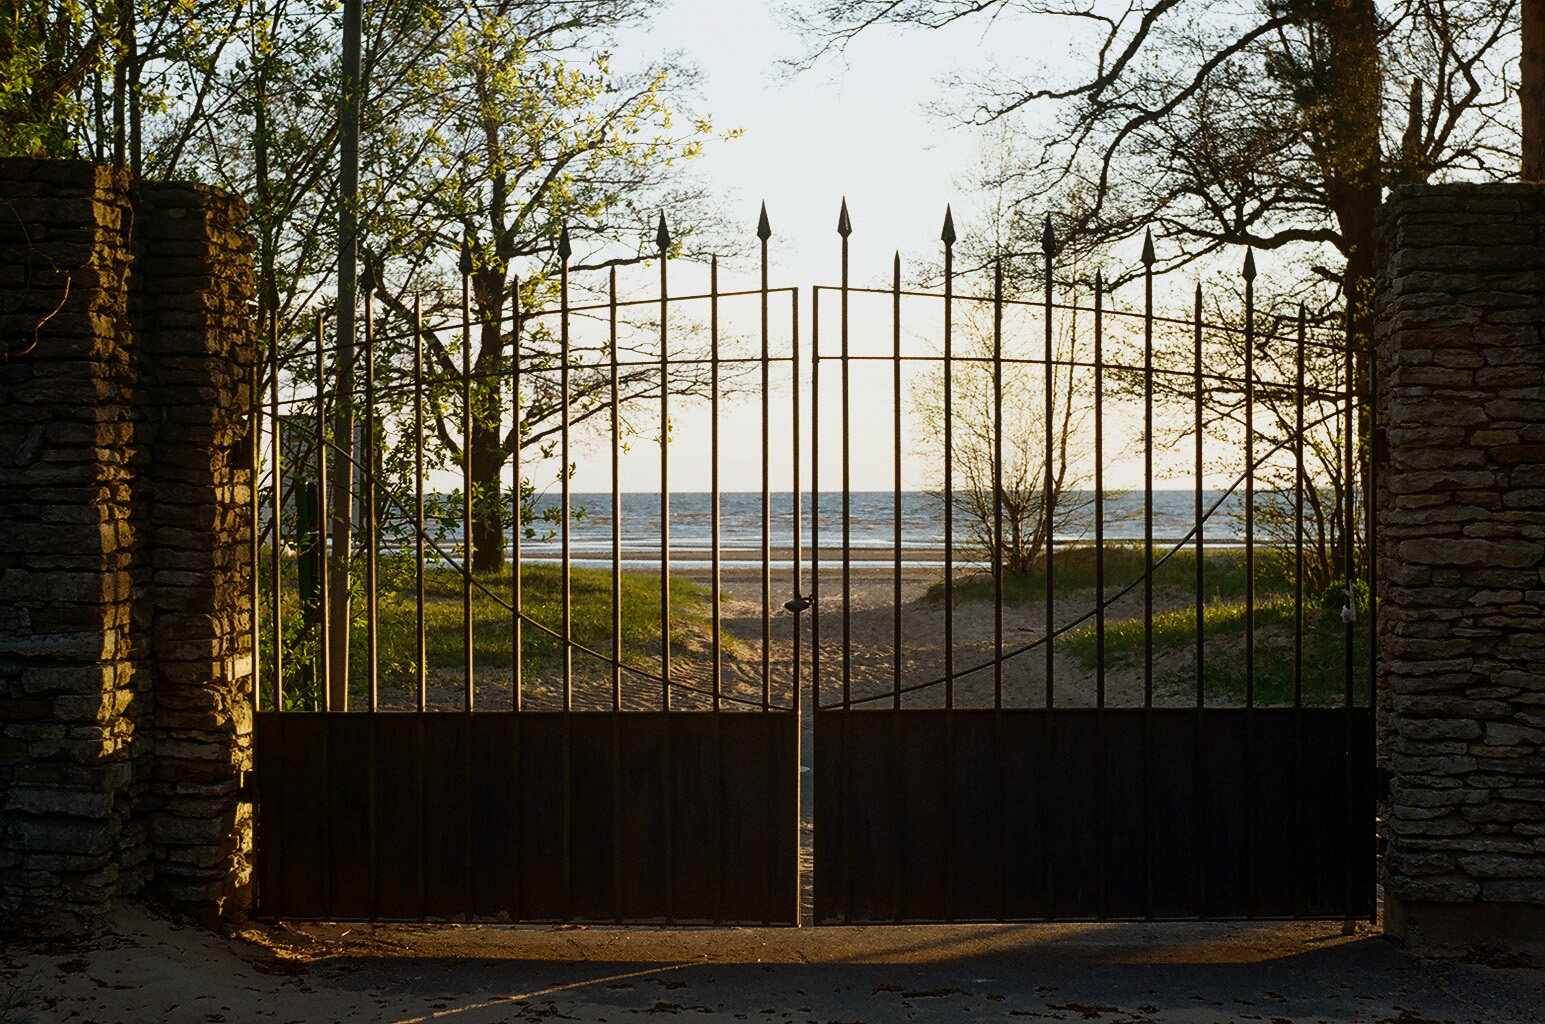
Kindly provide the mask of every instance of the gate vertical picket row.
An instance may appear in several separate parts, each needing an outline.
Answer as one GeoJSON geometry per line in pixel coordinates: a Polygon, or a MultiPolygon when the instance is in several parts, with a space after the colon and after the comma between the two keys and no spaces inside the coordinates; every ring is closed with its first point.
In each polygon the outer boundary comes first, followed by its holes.
{"type": "MultiPolygon", "coordinates": [[[[928,350],[928,331],[903,353],[899,262],[892,290],[853,288],[848,282],[849,212],[840,214],[842,283],[813,291],[812,502],[837,506],[841,569],[841,637],[812,635],[815,924],[1041,919],[1356,918],[1374,915],[1373,673],[1358,676],[1353,647],[1374,641],[1373,607],[1356,594],[1357,507],[1361,504],[1351,347],[1344,338],[1309,342],[1303,313],[1281,331],[1256,325],[1253,254],[1246,255],[1244,328],[1204,324],[1200,285],[1190,318],[1170,320],[1154,312],[1154,240],[1144,239],[1142,310],[1128,314],[1115,306],[1099,273],[1091,306],[1055,302],[1055,238],[1048,218],[1042,238],[1044,295],[1038,303],[1004,295],[1003,259],[993,261],[991,295],[967,295],[955,283],[953,218],[945,211],[942,293],[905,293],[936,305],[942,349],[928,350]],[[897,481],[900,477],[903,366],[935,383],[942,412],[933,427],[943,528],[937,615],[903,638],[900,552],[909,539],[896,529],[894,671],[854,678],[851,459],[847,428],[852,364],[890,359],[897,481]],[[1005,568],[1006,447],[1021,443],[1005,424],[1005,401],[1041,404],[1040,452],[1041,547],[1029,578],[1008,580],[1005,568]],[[1139,403],[1114,411],[1141,448],[1141,534],[1113,545],[1106,472],[1114,445],[1106,440],[1110,380],[1139,403]],[[1194,452],[1187,520],[1159,507],[1160,399],[1187,421],[1194,452]],[[1305,494],[1312,485],[1334,496],[1328,520],[1340,560],[1319,610],[1307,605],[1305,494]],[[1092,519],[1058,511],[1077,400],[1092,405],[1092,519]],[[840,494],[821,493],[823,366],[841,370],[840,494]],[[1221,408],[1244,422],[1231,435],[1247,454],[1233,477],[1213,483],[1206,503],[1208,414],[1221,408]],[[856,350],[849,306],[864,294],[889,297],[894,309],[888,352],[856,350]],[[1345,454],[1313,481],[1303,459],[1307,429],[1322,429],[1345,454]],[[1008,314],[1039,322],[1042,352],[1005,351],[1008,314]],[[837,291],[839,350],[822,350],[821,291],[837,291]],[[1207,593],[1243,562],[1242,613],[1207,593]],[[1159,365],[1159,333],[1190,337],[1183,366],[1159,365]],[[973,467],[969,436],[973,412],[994,426],[973,467]],[[1093,315],[1092,358],[1079,351],[1078,314],[1093,315]],[[1275,539],[1263,539],[1256,524],[1273,509],[1285,510],[1275,539]],[[1279,414],[1276,435],[1256,428],[1260,403],[1279,414]],[[974,309],[982,324],[976,347],[960,333],[974,309]],[[1217,681],[1242,659],[1245,669],[1236,691],[1217,681]],[[1245,520],[1243,537],[1228,537],[1230,512],[1245,520]],[[1121,578],[1115,564],[1135,554],[1140,566],[1121,578]],[[1306,351],[1314,347],[1319,377],[1306,379],[1306,351]],[[1008,641],[1006,618],[1028,639],[1008,641]],[[1076,575],[1094,563],[1088,587],[1076,575]],[[1155,534],[1161,516],[1173,536],[1155,534]]],[[[819,573],[824,554],[816,531],[811,572],[819,573]]]]}
{"type": "Polygon", "coordinates": [[[1362,917],[1374,912],[1371,468],[1358,434],[1367,428],[1351,345],[1257,310],[1254,254],[1245,256],[1243,322],[1206,324],[1201,286],[1183,319],[1155,312],[1155,243],[1144,239],[1141,310],[1123,309],[1103,271],[1084,300],[1060,276],[1050,218],[1036,265],[1022,273],[996,258],[982,288],[956,270],[954,218],[945,210],[942,290],[906,290],[897,252],[888,289],[850,281],[851,216],[842,202],[840,284],[813,288],[804,353],[798,289],[769,287],[767,211],[759,215],[760,287],[721,292],[717,259],[706,268],[707,292],[683,289],[663,215],[656,230],[657,291],[623,300],[615,263],[576,267],[567,231],[555,242],[553,309],[513,284],[505,309],[473,313],[477,242],[464,244],[460,295],[375,304],[379,268],[366,272],[364,380],[342,380],[321,330],[271,328],[253,451],[264,472],[254,556],[264,570],[252,630],[260,658],[255,718],[258,912],[269,918],[561,920],[797,924],[1145,918],[1362,917]],[[357,637],[329,635],[330,528],[327,480],[358,472],[364,508],[352,558],[368,589],[357,637]],[[524,487],[542,467],[573,467],[581,431],[598,425],[609,491],[584,497],[559,470],[549,519],[524,487]],[[756,471],[755,528],[726,549],[723,472],[731,458],[756,471]],[[474,478],[471,438],[490,423],[510,440],[501,511],[474,478]],[[639,448],[658,443],[657,495],[623,490],[628,434],[639,448]],[[509,570],[474,572],[474,542],[489,515],[508,533],[509,570]],[[364,407],[364,444],[333,445],[328,408],[346,394],[364,407]],[[328,644],[355,643],[351,705],[337,707],[328,684],[328,644]],[[711,486],[702,500],[672,493],[673,476],[698,465],[711,486]],[[671,435],[697,401],[711,416],[701,437],[671,435]],[[572,294],[571,271],[607,270],[594,296],[572,294]],[[813,868],[800,876],[801,817],[814,834],[813,868]],[[759,403],[745,432],[720,429],[746,401],[759,403]],[[585,519],[610,524],[603,543],[578,539],[585,519]],[[801,764],[810,765],[813,804],[800,808],[801,764]],[[704,578],[697,611],[680,576],[704,578]],[[1039,297],[1017,290],[1039,274],[1039,297]]]}
{"type": "MultiPolygon", "coordinates": [[[[262,655],[255,707],[258,913],[267,918],[572,920],[794,924],[799,920],[797,659],[775,688],[769,672],[746,694],[723,687],[718,591],[709,596],[711,670],[700,680],[671,655],[671,631],[684,617],[670,577],[668,445],[676,377],[702,365],[716,406],[722,370],[796,375],[797,353],[770,350],[768,303],[787,298],[791,320],[798,315],[797,292],[767,287],[765,218],[761,288],[721,293],[714,268],[706,295],[670,296],[665,288],[670,241],[662,216],[659,235],[660,294],[647,300],[619,301],[613,267],[604,303],[572,302],[568,233],[559,239],[557,310],[510,310],[474,319],[470,284],[479,256],[471,238],[462,247],[460,317],[412,310],[378,326],[367,298],[365,381],[338,379],[319,322],[309,342],[281,360],[278,329],[271,330],[266,425],[271,440],[266,499],[254,540],[268,570],[252,629],[262,655]],[[489,415],[515,440],[503,519],[516,512],[535,448],[522,465],[519,440],[548,429],[566,466],[576,419],[609,410],[612,465],[609,585],[585,590],[586,609],[608,622],[598,639],[580,624],[582,576],[570,542],[576,520],[568,473],[558,473],[557,558],[544,566],[531,555],[545,541],[530,523],[510,522],[508,576],[473,571],[474,539],[492,501],[474,484],[470,440],[489,415]],[[366,552],[353,552],[370,582],[395,571],[389,594],[366,600],[365,663],[351,683],[366,698],[358,711],[330,704],[326,650],[328,631],[325,565],[343,557],[327,550],[326,521],[298,523],[302,503],[325,516],[328,476],[355,471],[380,503],[364,514],[366,552]],[[625,560],[618,458],[622,437],[619,388],[658,394],[660,556],[653,565],[625,560]],[[371,435],[358,464],[345,464],[326,430],[328,406],[343,392],[364,396],[371,435]],[[715,337],[703,359],[675,361],[668,320],[682,304],[707,301],[715,337]],[[761,353],[725,355],[717,337],[721,302],[760,304],[761,353]],[[657,619],[642,621],[643,642],[622,635],[627,583],[658,590],[657,619]],[[438,430],[459,484],[447,495],[426,458],[425,436],[438,430]],[[389,437],[410,477],[411,496],[397,497],[375,448],[389,437]],[[386,615],[412,642],[379,657],[386,615]],[[584,341],[573,332],[604,318],[607,337],[584,341]],[[555,591],[553,615],[534,606],[555,591]],[[318,496],[297,503],[302,481],[318,496]]],[[[716,509],[706,556],[717,584],[722,556],[716,509]]],[[[798,627],[798,614],[775,621],[764,600],[763,636],[798,627]]],[[[763,387],[762,448],[766,459],[774,389],[763,387]]],[[[764,530],[761,576],[766,579],[771,536],[764,530]]],[[[708,458],[718,466],[718,430],[708,458]]],[[[764,485],[763,519],[773,519],[764,485]]]]}

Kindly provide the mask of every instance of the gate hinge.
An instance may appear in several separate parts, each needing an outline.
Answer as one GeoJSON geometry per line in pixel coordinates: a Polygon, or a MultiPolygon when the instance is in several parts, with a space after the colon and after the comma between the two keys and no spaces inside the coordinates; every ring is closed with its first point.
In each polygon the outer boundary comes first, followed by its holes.
{"type": "Polygon", "coordinates": [[[1384,427],[1374,426],[1372,430],[1372,455],[1374,463],[1378,465],[1385,465],[1389,459],[1387,432],[1384,427]]]}

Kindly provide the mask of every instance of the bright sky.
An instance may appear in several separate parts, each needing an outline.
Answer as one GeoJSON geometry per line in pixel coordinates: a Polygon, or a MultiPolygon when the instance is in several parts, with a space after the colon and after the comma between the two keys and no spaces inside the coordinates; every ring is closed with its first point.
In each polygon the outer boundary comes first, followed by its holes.
{"type": "MultiPolygon", "coordinates": [[[[657,14],[647,28],[619,38],[615,63],[625,67],[665,51],[680,51],[702,70],[702,105],[718,129],[740,128],[741,138],[711,144],[691,168],[721,196],[727,213],[743,218],[749,249],[760,203],[765,201],[772,229],[772,284],[801,288],[802,343],[808,346],[810,286],[839,280],[838,210],[846,196],[854,229],[850,242],[853,284],[889,284],[893,252],[918,259],[935,256],[946,202],[961,212],[959,181],[979,149],[972,130],[951,127],[923,107],[939,95],[938,79],[980,57],[984,44],[978,30],[907,33],[877,30],[810,72],[791,76],[778,61],[802,55],[809,44],[784,26],[768,5],[740,0],[676,0],[657,14]]],[[[721,420],[723,489],[760,489],[760,409],[732,406],[721,420]]],[[[707,490],[706,446],[708,417],[702,409],[680,413],[672,455],[672,490],[707,490]]],[[[658,487],[658,445],[637,442],[623,461],[623,488],[648,491],[658,487]]],[[[856,489],[890,487],[890,434],[861,448],[856,489]]],[[[774,414],[774,489],[788,488],[788,417],[782,397],[774,414]]],[[[610,489],[609,462],[602,452],[579,457],[576,490],[610,489]]],[[[706,290],[706,270],[683,263],[672,268],[672,292],[706,290]]],[[[756,266],[748,262],[721,271],[722,288],[754,287],[756,266]]],[[[860,411],[860,423],[879,408],[860,411]]]]}
{"type": "MultiPolygon", "coordinates": [[[[765,4],[745,0],[675,0],[642,29],[619,37],[614,64],[634,67],[665,51],[677,50],[702,70],[702,106],[718,128],[742,128],[741,138],[711,144],[692,166],[721,197],[728,212],[741,214],[751,247],[759,203],[765,200],[772,229],[772,284],[801,288],[801,340],[808,354],[810,286],[839,281],[838,209],[845,195],[852,219],[851,270],[853,285],[889,286],[893,252],[900,250],[905,266],[937,257],[945,204],[952,202],[961,233],[969,229],[973,201],[966,180],[981,148],[978,132],[924,109],[943,95],[942,76],[983,71],[994,63],[1021,78],[1047,65],[1066,75],[1073,61],[1074,41],[1033,34],[1025,19],[972,20],[938,31],[871,29],[842,53],[799,75],[790,75],[778,61],[804,54],[809,46],[765,4]]],[[[878,373],[854,384],[854,489],[890,489],[893,447],[888,377],[878,373]]],[[[760,411],[747,403],[721,414],[721,485],[726,491],[760,489],[760,411]]],[[[673,491],[708,490],[708,414],[702,407],[673,411],[670,486],[673,491]]],[[[659,445],[640,436],[621,462],[624,490],[656,490],[659,485],[659,445]]],[[[773,418],[773,490],[789,489],[788,401],[780,396],[773,418]]],[[[605,450],[579,449],[575,490],[610,490],[610,464],[605,450]]],[[[672,294],[707,290],[707,269],[683,263],[672,266],[672,294]]],[[[822,434],[823,490],[832,488],[839,435],[829,410],[822,434]]],[[[888,302],[865,314],[855,304],[854,331],[889,339],[888,302]]],[[[907,489],[933,486],[910,441],[905,445],[907,489]]],[[[721,270],[721,288],[755,287],[753,263],[721,270]]],[[[914,337],[936,338],[938,312],[920,308],[909,328],[914,337]]],[[[525,468],[539,488],[553,479],[557,466],[525,468]]],[[[1113,467],[1116,486],[1131,486],[1131,467],[1113,467]]],[[[835,372],[822,384],[834,395],[835,372]]],[[[828,333],[821,350],[835,343],[828,333]]]]}
{"type": "Polygon", "coordinates": [[[741,0],[675,0],[655,17],[648,30],[618,42],[653,52],[678,48],[704,71],[703,104],[718,128],[743,128],[743,137],[711,146],[693,165],[724,197],[729,210],[743,209],[748,238],[754,230],[759,202],[766,200],[773,232],[774,273],[786,283],[809,284],[818,277],[835,281],[838,237],[835,231],[840,200],[847,195],[855,230],[852,240],[855,277],[863,281],[889,272],[892,251],[927,251],[936,245],[946,202],[957,198],[954,182],[977,150],[968,130],[951,130],[921,108],[938,94],[937,77],[962,66],[971,52],[961,45],[962,33],[904,33],[878,31],[857,41],[845,55],[792,78],[777,61],[802,54],[809,44],[782,26],[769,5],[741,0]]]}

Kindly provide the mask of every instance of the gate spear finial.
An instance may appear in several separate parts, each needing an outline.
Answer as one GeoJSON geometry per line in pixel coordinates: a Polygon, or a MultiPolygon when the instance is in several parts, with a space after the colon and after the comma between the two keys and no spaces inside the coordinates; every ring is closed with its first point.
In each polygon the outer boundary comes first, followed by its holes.
{"type": "Polygon", "coordinates": [[[768,240],[772,234],[764,200],[761,206],[756,234],[759,239],[764,242],[768,240]]]}
{"type": "Polygon", "coordinates": [[[952,246],[957,238],[950,205],[947,203],[945,216],[941,235],[941,239],[946,246],[952,246]]]}
{"type": "Polygon", "coordinates": [[[851,234],[852,229],[845,197],[845,195],[842,200],[837,229],[837,231],[841,237],[846,238],[851,234]]]}
{"type": "Polygon", "coordinates": [[[668,252],[671,242],[671,237],[663,211],[659,215],[656,237],[656,243],[663,256],[668,252]]]}

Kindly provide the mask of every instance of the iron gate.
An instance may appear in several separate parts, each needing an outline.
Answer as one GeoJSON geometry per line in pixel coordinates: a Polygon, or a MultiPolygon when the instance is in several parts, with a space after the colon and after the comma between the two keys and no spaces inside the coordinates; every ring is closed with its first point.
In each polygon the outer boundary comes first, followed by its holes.
{"type": "Polygon", "coordinates": [[[657,294],[624,302],[613,267],[602,299],[574,303],[564,239],[556,309],[474,313],[465,283],[459,310],[365,310],[362,368],[316,335],[286,348],[273,329],[256,440],[265,477],[253,510],[261,580],[254,631],[262,668],[256,719],[259,909],[267,917],[818,923],[1054,919],[1368,916],[1374,912],[1372,494],[1366,373],[1358,353],[1293,310],[1256,310],[1253,257],[1246,255],[1243,311],[1205,321],[1202,289],[1185,319],[1155,314],[1152,242],[1144,250],[1141,309],[1120,310],[1097,274],[1087,304],[1057,299],[1049,220],[1039,267],[995,266],[987,289],[957,291],[953,222],[945,214],[943,291],[904,290],[897,256],[889,289],[851,286],[844,203],[841,285],[812,290],[809,353],[801,356],[799,291],[769,288],[764,210],[759,287],[721,291],[716,262],[703,294],[670,295],[664,218],[657,294]],[[492,488],[462,451],[479,432],[508,439],[507,482],[492,488]],[[574,448],[586,431],[610,470],[610,491],[573,489],[574,448]],[[630,436],[654,443],[653,490],[624,489],[630,436]],[[331,515],[340,472],[359,479],[357,511],[331,515]],[[672,461],[710,486],[673,493],[672,461]],[[1043,285],[1037,298],[1004,284],[1030,276],[1043,285]],[[801,869],[801,805],[814,859],[801,869]],[[525,484],[551,472],[550,494],[525,484]]]}

